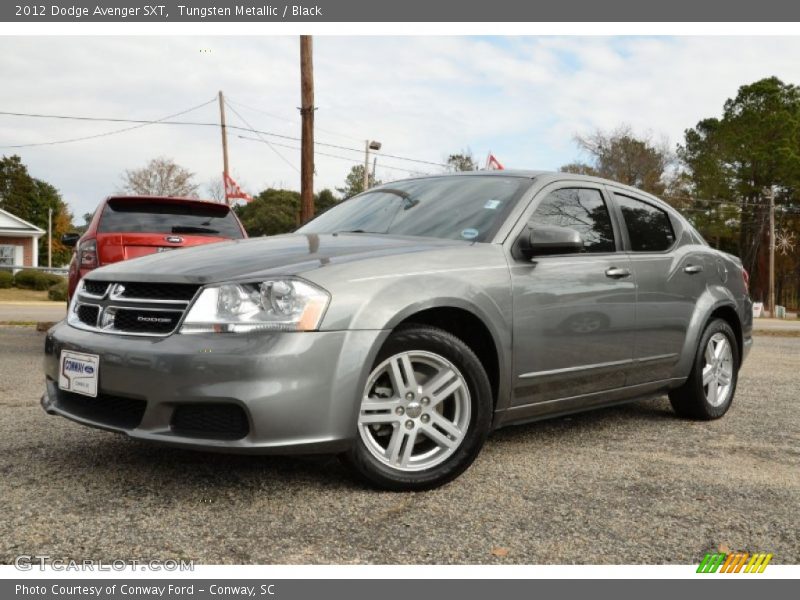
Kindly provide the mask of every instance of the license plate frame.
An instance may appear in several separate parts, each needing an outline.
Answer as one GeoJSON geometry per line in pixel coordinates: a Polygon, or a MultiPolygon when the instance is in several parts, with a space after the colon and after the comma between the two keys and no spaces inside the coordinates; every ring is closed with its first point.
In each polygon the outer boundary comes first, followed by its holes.
{"type": "Polygon", "coordinates": [[[62,350],[59,360],[59,375],[58,386],[60,390],[79,394],[90,397],[97,397],[98,391],[100,357],[98,355],[68,350],[62,350]]]}

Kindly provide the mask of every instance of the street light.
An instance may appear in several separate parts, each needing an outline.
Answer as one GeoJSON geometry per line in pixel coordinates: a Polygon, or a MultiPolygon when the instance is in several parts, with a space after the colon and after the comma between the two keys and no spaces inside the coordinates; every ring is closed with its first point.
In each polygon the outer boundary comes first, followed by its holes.
{"type": "Polygon", "coordinates": [[[365,158],[363,178],[363,188],[365,192],[369,187],[369,154],[370,150],[379,151],[383,145],[380,142],[372,140],[366,140],[365,145],[365,158]]]}

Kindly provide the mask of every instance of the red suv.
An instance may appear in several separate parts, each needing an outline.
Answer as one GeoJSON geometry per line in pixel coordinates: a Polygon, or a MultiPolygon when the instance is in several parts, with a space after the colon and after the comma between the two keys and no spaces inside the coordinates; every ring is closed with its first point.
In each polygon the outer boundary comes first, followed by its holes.
{"type": "Polygon", "coordinates": [[[62,238],[63,244],[76,248],[69,266],[68,293],[70,299],[80,279],[93,269],[112,263],[168,250],[246,237],[246,232],[229,206],[213,202],[186,198],[143,196],[113,196],[105,199],[98,207],[85,233],[81,235],[74,233],[65,234],[62,238]]]}

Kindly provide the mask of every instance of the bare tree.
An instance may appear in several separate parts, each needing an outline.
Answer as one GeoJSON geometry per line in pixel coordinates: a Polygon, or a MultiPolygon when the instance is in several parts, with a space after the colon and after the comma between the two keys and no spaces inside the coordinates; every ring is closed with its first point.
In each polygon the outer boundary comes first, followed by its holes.
{"type": "Polygon", "coordinates": [[[597,169],[594,167],[588,164],[578,162],[574,162],[563,166],[560,169],[561,172],[593,176],[599,176],[597,169]]]}
{"type": "Polygon", "coordinates": [[[472,171],[477,170],[478,167],[471,150],[467,148],[458,153],[449,154],[446,160],[447,166],[445,171],[452,171],[456,172],[461,171],[472,171]]]}
{"type": "Polygon", "coordinates": [[[144,168],[132,170],[126,170],[123,176],[123,190],[127,193],[142,195],[169,196],[197,197],[198,185],[193,182],[194,174],[177,164],[171,159],[164,157],[159,157],[151,160],[144,168]]]}
{"type": "Polygon", "coordinates": [[[566,172],[597,175],[637,187],[651,193],[662,195],[668,190],[675,162],[675,156],[666,140],[657,140],[649,133],[637,136],[630,126],[624,124],[611,131],[597,130],[587,135],[577,135],[574,142],[591,158],[589,164],[573,163],[564,166],[561,170],[566,172]]]}
{"type": "Polygon", "coordinates": [[[208,198],[220,203],[225,203],[225,187],[222,180],[217,177],[209,180],[205,186],[205,192],[208,198]]]}

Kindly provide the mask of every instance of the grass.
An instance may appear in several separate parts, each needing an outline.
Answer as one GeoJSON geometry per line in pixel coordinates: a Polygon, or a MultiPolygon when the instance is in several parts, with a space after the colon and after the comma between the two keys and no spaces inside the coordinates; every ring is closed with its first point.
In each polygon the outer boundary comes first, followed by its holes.
{"type": "Polygon", "coordinates": [[[13,288],[0,288],[0,302],[19,302],[42,301],[49,301],[47,289],[43,291],[23,289],[13,288]]]}
{"type": "Polygon", "coordinates": [[[796,337],[800,338],[800,330],[793,330],[785,329],[781,330],[777,329],[753,329],[753,336],[774,337],[796,337]]]}
{"type": "Polygon", "coordinates": [[[37,327],[37,322],[33,321],[0,321],[0,326],[5,327],[37,327]]]}

